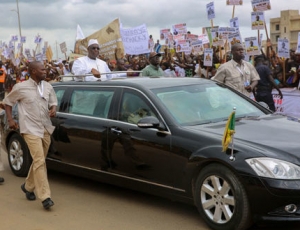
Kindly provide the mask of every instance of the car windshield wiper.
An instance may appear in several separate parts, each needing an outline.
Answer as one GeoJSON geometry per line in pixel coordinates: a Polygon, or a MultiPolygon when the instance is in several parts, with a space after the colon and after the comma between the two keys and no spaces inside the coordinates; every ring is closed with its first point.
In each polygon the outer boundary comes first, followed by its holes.
{"type": "Polygon", "coordinates": [[[251,116],[246,115],[244,116],[239,116],[234,119],[239,120],[243,119],[248,120],[259,120],[260,118],[260,116],[258,115],[249,115],[251,116]]]}

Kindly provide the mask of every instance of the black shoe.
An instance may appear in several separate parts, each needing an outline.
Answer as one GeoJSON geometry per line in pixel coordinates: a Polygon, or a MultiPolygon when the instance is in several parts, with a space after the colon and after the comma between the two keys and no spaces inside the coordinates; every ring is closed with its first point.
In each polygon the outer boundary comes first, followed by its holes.
{"type": "Polygon", "coordinates": [[[53,207],[54,203],[51,199],[52,198],[48,198],[46,199],[43,201],[42,202],[43,206],[47,211],[52,205],[53,207]]]}
{"type": "Polygon", "coordinates": [[[0,177],[0,183],[3,183],[4,182],[4,178],[2,177],[0,177]]]}
{"type": "Polygon", "coordinates": [[[26,198],[31,201],[35,200],[36,198],[35,194],[33,193],[35,192],[30,192],[25,189],[25,183],[21,185],[21,187],[22,191],[26,194],[26,198]]]}

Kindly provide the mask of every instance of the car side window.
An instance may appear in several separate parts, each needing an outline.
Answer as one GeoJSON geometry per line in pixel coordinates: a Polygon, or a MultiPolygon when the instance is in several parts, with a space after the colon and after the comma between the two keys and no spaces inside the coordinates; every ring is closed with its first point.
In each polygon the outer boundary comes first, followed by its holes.
{"type": "Polygon", "coordinates": [[[59,110],[62,98],[64,94],[65,90],[63,89],[59,89],[61,90],[57,90],[55,91],[58,103],[57,105],[57,109],[59,110]]]}
{"type": "Polygon", "coordinates": [[[156,116],[142,95],[137,95],[132,93],[126,92],[123,96],[121,104],[121,107],[120,120],[130,123],[137,124],[140,119],[147,116],[152,116],[156,117],[156,116]]]}
{"type": "Polygon", "coordinates": [[[79,89],[81,90],[74,90],[71,97],[71,101],[69,109],[69,113],[74,114],[83,115],[101,118],[107,118],[111,102],[112,97],[114,92],[112,91],[102,91],[98,89],[96,90],[85,90],[79,89]]]}

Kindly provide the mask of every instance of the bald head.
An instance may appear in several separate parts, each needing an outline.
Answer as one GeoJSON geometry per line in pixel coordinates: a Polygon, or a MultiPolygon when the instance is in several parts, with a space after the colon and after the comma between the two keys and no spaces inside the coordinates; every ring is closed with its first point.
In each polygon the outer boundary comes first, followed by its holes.
{"type": "Polygon", "coordinates": [[[43,63],[38,61],[34,61],[29,64],[28,71],[30,75],[31,78],[38,83],[43,80],[45,80],[46,76],[46,70],[43,63]]]}
{"type": "Polygon", "coordinates": [[[28,67],[28,71],[31,76],[32,72],[32,71],[38,68],[42,65],[43,65],[43,63],[39,61],[34,61],[30,63],[28,67]]]}

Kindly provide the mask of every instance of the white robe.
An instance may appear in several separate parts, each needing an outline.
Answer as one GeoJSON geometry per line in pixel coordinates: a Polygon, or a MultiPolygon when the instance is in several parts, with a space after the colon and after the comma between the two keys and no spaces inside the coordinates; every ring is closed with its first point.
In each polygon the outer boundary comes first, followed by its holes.
{"type": "MultiPolygon", "coordinates": [[[[92,67],[93,68],[97,70],[101,73],[109,73],[111,72],[106,62],[103,61],[97,58],[95,60],[88,57],[89,56],[85,56],[79,58],[75,60],[73,65],[72,68],[72,72],[76,75],[82,75],[91,74],[92,67]]],[[[101,74],[101,78],[100,79],[93,76],[93,75],[85,77],[85,81],[90,81],[107,80],[113,78],[112,74],[101,74]]],[[[74,77],[75,81],[79,81],[82,80],[82,77],[74,77]]]]}

